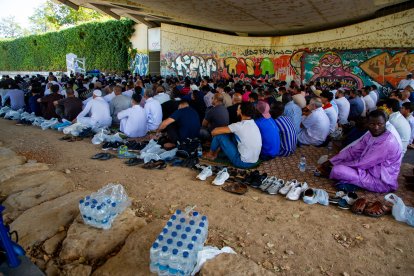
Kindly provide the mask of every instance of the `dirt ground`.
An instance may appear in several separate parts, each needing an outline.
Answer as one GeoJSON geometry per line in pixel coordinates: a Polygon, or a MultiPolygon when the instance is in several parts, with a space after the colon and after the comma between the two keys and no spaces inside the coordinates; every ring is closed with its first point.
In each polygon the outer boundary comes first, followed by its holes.
{"type": "Polygon", "coordinates": [[[83,187],[95,191],[111,181],[123,184],[129,196],[136,199],[134,205],[140,213],[146,216],[148,221],[157,218],[167,218],[172,210],[194,204],[200,212],[207,215],[209,220],[209,235],[208,244],[220,247],[229,246],[239,253],[261,265],[270,271],[293,275],[414,275],[414,228],[397,222],[389,215],[378,219],[356,215],[333,206],[325,207],[318,205],[309,206],[301,202],[291,202],[280,196],[270,196],[251,189],[244,196],[230,194],[207,182],[196,181],[197,172],[186,168],[168,167],[164,170],[148,171],[138,167],[128,167],[119,159],[99,161],[89,159],[94,154],[100,152],[100,147],[92,144],[89,139],[77,142],[58,141],[62,133],[50,130],[45,131],[31,126],[14,126],[16,122],[0,119],[0,140],[8,147],[30,159],[35,159],[49,164],[52,170],[66,171],[79,188],[83,187]]]}

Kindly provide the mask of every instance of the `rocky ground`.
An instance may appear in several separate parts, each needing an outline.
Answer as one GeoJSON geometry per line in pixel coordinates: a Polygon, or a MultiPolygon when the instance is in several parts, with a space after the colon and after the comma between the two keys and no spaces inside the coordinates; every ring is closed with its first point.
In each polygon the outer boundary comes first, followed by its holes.
{"type": "MultiPolygon", "coordinates": [[[[164,171],[147,171],[138,167],[127,167],[120,160],[96,161],[89,158],[99,151],[99,147],[91,144],[89,140],[69,143],[57,140],[63,135],[51,130],[45,131],[29,126],[15,126],[13,121],[0,120],[2,146],[0,150],[0,194],[7,209],[3,217],[19,235],[19,241],[33,261],[48,275],[149,275],[149,248],[173,210],[196,204],[198,210],[209,217],[209,236],[207,244],[220,247],[231,246],[238,255],[224,254],[205,264],[201,275],[264,275],[268,274],[297,275],[411,275],[414,270],[414,228],[397,222],[390,216],[375,219],[363,216],[357,216],[334,207],[309,206],[301,202],[290,202],[279,196],[270,196],[251,190],[242,197],[227,193],[207,182],[195,181],[196,172],[188,169],[167,167],[164,171]],[[110,182],[122,183],[133,203],[122,215],[118,216],[110,230],[100,230],[84,225],[79,215],[78,200],[110,182]]],[[[412,170],[413,164],[404,164],[404,171],[412,170]]]]}

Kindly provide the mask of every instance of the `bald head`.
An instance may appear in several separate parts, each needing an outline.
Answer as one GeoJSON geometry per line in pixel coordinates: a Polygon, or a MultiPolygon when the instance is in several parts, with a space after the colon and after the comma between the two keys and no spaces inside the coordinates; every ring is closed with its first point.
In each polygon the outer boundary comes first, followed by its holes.
{"type": "Polygon", "coordinates": [[[232,98],[232,102],[233,104],[237,104],[242,102],[242,95],[239,93],[234,93],[232,98]]]}

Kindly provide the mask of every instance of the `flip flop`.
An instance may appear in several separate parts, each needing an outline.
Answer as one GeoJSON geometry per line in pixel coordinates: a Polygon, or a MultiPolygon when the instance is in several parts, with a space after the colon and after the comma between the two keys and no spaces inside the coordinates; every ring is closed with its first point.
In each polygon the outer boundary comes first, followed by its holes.
{"type": "Polygon", "coordinates": [[[66,135],[58,139],[62,141],[69,140],[72,138],[72,135],[68,134],[69,135],[66,135]]]}
{"type": "Polygon", "coordinates": [[[165,161],[164,160],[160,160],[156,161],[155,160],[151,160],[143,166],[143,168],[152,170],[153,169],[162,169],[166,168],[167,165],[165,161]]]}
{"type": "Polygon", "coordinates": [[[132,158],[127,161],[125,162],[124,163],[129,166],[134,166],[144,163],[144,160],[142,159],[136,158],[132,158]]]}
{"type": "Polygon", "coordinates": [[[356,200],[351,209],[352,212],[359,215],[363,214],[364,211],[368,203],[366,199],[364,198],[358,198],[360,199],[356,200]]]}
{"type": "Polygon", "coordinates": [[[112,154],[108,153],[104,153],[99,159],[96,160],[104,160],[102,161],[108,160],[114,157],[112,154]]]}
{"type": "Polygon", "coordinates": [[[229,183],[222,187],[222,189],[228,192],[240,195],[245,194],[248,190],[248,186],[242,183],[235,182],[233,183],[229,183]]]}
{"type": "Polygon", "coordinates": [[[364,214],[368,216],[377,218],[382,216],[388,212],[389,210],[389,208],[379,201],[375,201],[375,202],[368,203],[366,207],[363,212],[364,214]]]}
{"type": "Polygon", "coordinates": [[[95,154],[95,155],[90,158],[92,159],[99,159],[105,155],[105,153],[97,153],[99,154],[95,154]]]}

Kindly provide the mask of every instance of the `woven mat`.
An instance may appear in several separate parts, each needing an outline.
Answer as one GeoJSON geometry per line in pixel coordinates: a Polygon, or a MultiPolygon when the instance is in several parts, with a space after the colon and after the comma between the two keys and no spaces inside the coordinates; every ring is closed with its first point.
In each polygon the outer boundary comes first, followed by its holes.
{"type": "MultiPolygon", "coordinates": [[[[321,156],[327,154],[327,148],[319,148],[311,146],[305,146],[297,149],[297,151],[292,155],[288,157],[282,157],[274,159],[270,161],[263,162],[258,168],[261,173],[265,172],[269,175],[284,179],[285,180],[296,179],[299,181],[306,181],[310,187],[325,189],[330,194],[334,194],[336,190],[334,185],[335,181],[328,179],[314,176],[312,171],[300,172],[298,168],[299,160],[302,154],[306,157],[307,165],[312,166],[317,166],[317,162],[321,156]]],[[[402,176],[403,174],[412,175],[414,166],[413,164],[403,163],[401,167],[399,179],[398,178],[399,187],[395,194],[402,198],[404,202],[408,205],[414,206],[414,192],[407,189],[405,184],[405,180],[402,176]]],[[[359,197],[364,197],[371,201],[379,200],[384,202],[383,198],[387,194],[375,193],[363,190],[358,190],[357,193],[359,197]]]]}
{"type": "MultiPolygon", "coordinates": [[[[308,170],[302,173],[298,170],[298,165],[301,155],[305,156],[307,161],[307,165],[313,167],[317,167],[317,162],[322,155],[327,155],[328,152],[326,147],[303,146],[298,148],[294,154],[288,157],[278,157],[269,161],[264,161],[256,168],[262,173],[266,173],[270,176],[275,176],[285,180],[296,179],[301,182],[306,181],[310,187],[324,189],[330,194],[335,194],[337,190],[334,188],[335,181],[328,179],[314,176],[312,170],[308,170]]],[[[413,173],[414,164],[403,163],[401,167],[399,179],[398,177],[399,187],[394,193],[402,198],[406,205],[414,206],[414,192],[406,188],[405,180],[401,175],[412,175],[413,173]]],[[[357,193],[359,197],[364,197],[370,201],[374,201],[378,200],[384,202],[384,198],[385,194],[369,192],[364,190],[358,190],[357,193]]],[[[202,159],[201,163],[220,166],[228,166],[228,162],[218,162],[202,159]]],[[[151,140],[150,139],[155,137],[155,135],[148,135],[144,137],[135,139],[138,142],[151,140]]],[[[335,143],[333,148],[336,148],[335,143]]],[[[331,156],[334,155],[331,151],[331,156]]]]}

